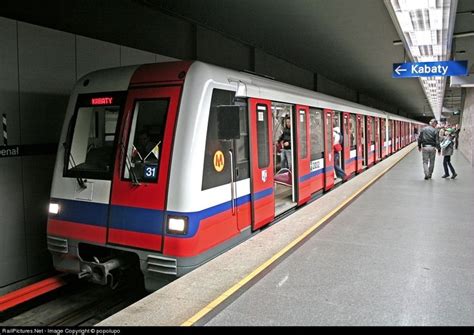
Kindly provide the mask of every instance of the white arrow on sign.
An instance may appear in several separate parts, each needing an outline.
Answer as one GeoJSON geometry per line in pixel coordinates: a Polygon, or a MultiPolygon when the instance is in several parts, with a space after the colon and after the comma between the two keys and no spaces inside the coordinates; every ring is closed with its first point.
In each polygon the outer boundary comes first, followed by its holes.
{"type": "Polygon", "coordinates": [[[408,70],[406,69],[401,68],[401,65],[399,65],[395,70],[395,73],[396,71],[397,75],[400,75],[400,72],[403,72],[408,70]]]}

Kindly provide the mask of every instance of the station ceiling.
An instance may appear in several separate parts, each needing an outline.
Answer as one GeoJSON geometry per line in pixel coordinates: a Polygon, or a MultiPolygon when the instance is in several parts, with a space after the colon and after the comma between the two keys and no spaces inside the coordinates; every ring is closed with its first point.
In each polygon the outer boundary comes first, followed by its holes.
{"type": "MultiPolygon", "coordinates": [[[[123,34],[126,29],[122,26],[147,25],[138,17],[133,17],[137,5],[150,12],[157,11],[195,23],[225,36],[255,47],[309,71],[320,74],[333,81],[395,107],[406,116],[422,120],[430,119],[432,114],[419,80],[415,78],[392,79],[392,64],[405,61],[404,45],[393,42],[400,40],[383,0],[186,0],[143,0],[99,1],[93,6],[90,1],[66,1],[62,0],[34,2],[33,8],[20,5],[29,1],[4,1],[6,17],[70,31],[71,22],[82,30],[73,32],[86,35],[98,35],[87,31],[101,29],[98,25],[87,26],[87,17],[96,15],[97,7],[111,17],[120,12],[121,16],[130,9],[129,21],[112,26],[103,21],[102,39],[110,37],[109,41],[113,41],[113,28],[118,30],[117,34],[123,34]],[[46,3],[56,4],[49,8],[46,3]]],[[[458,0],[454,37],[463,33],[472,33],[465,37],[454,38],[452,54],[456,60],[468,60],[472,73],[474,60],[474,0],[458,0]]],[[[448,83],[443,106],[453,109],[462,109],[462,90],[458,88],[450,89],[448,83]]]]}
{"type": "MultiPolygon", "coordinates": [[[[261,48],[294,64],[322,75],[334,81],[392,105],[412,117],[422,119],[431,117],[432,113],[418,78],[392,79],[392,64],[404,62],[405,57],[403,45],[393,43],[400,40],[383,0],[242,0],[238,1],[230,0],[138,0],[151,8],[182,17],[251,45],[261,48]]],[[[456,60],[467,60],[471,68],[474,61],[474,0],[458,0],[454,34],[472,32],[471,36],[455,39],[453,46],[453,55],[456,60]]],[[[443,106],[453,109],[461,109],[461,88],[451,89],[448,82],[443,106]]]]}

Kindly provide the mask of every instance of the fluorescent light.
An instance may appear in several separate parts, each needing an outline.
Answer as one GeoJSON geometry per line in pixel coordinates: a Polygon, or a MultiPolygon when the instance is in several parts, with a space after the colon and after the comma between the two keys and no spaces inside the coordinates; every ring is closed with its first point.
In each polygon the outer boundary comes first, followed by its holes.
{"type": "MultiPolygon", "coordinates": [[[[409,58],[416,62],[427,62],[446,61],[450,59],[451,47],[451,42],[453,37],[454,21],[456,10],[458,0],[385,0],[385,4],[389,12],[406,49],[409,58]]],[[[436,118],[440,117],[446,83],[446,77],[431,77],[419,79],[432,110],[436,118]]]]}

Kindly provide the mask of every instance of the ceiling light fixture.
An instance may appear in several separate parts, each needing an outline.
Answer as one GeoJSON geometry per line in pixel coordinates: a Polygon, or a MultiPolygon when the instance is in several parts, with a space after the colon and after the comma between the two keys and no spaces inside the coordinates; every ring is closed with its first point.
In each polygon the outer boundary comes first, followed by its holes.
{"type": "MultiPolygon", "coordinates": [[[[450,59],[455,17],[457,5],[457,0],[384,0],[386,6],[388,10],[410,59],[414,62],[431,62],[446,61],[450,59]]],[[[420,77],[420,81],[435,118],[440,119],[443,104],[443,100],[446,84],[446,77],[420,77]]]]}

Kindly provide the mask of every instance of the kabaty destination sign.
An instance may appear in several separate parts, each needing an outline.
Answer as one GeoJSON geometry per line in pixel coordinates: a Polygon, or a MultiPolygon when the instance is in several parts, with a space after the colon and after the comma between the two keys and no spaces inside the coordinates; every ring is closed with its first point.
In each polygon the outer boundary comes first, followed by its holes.
{"type": "Polygon", "coordinates": [[[468,70],[467,61],[445,61],[441,62],[429,62],[407,63],[397,63],[393,64],[393,70],[392,77],[395,78],[423,77],[442,76],[464,76],[468,75],[468,70]]]}

